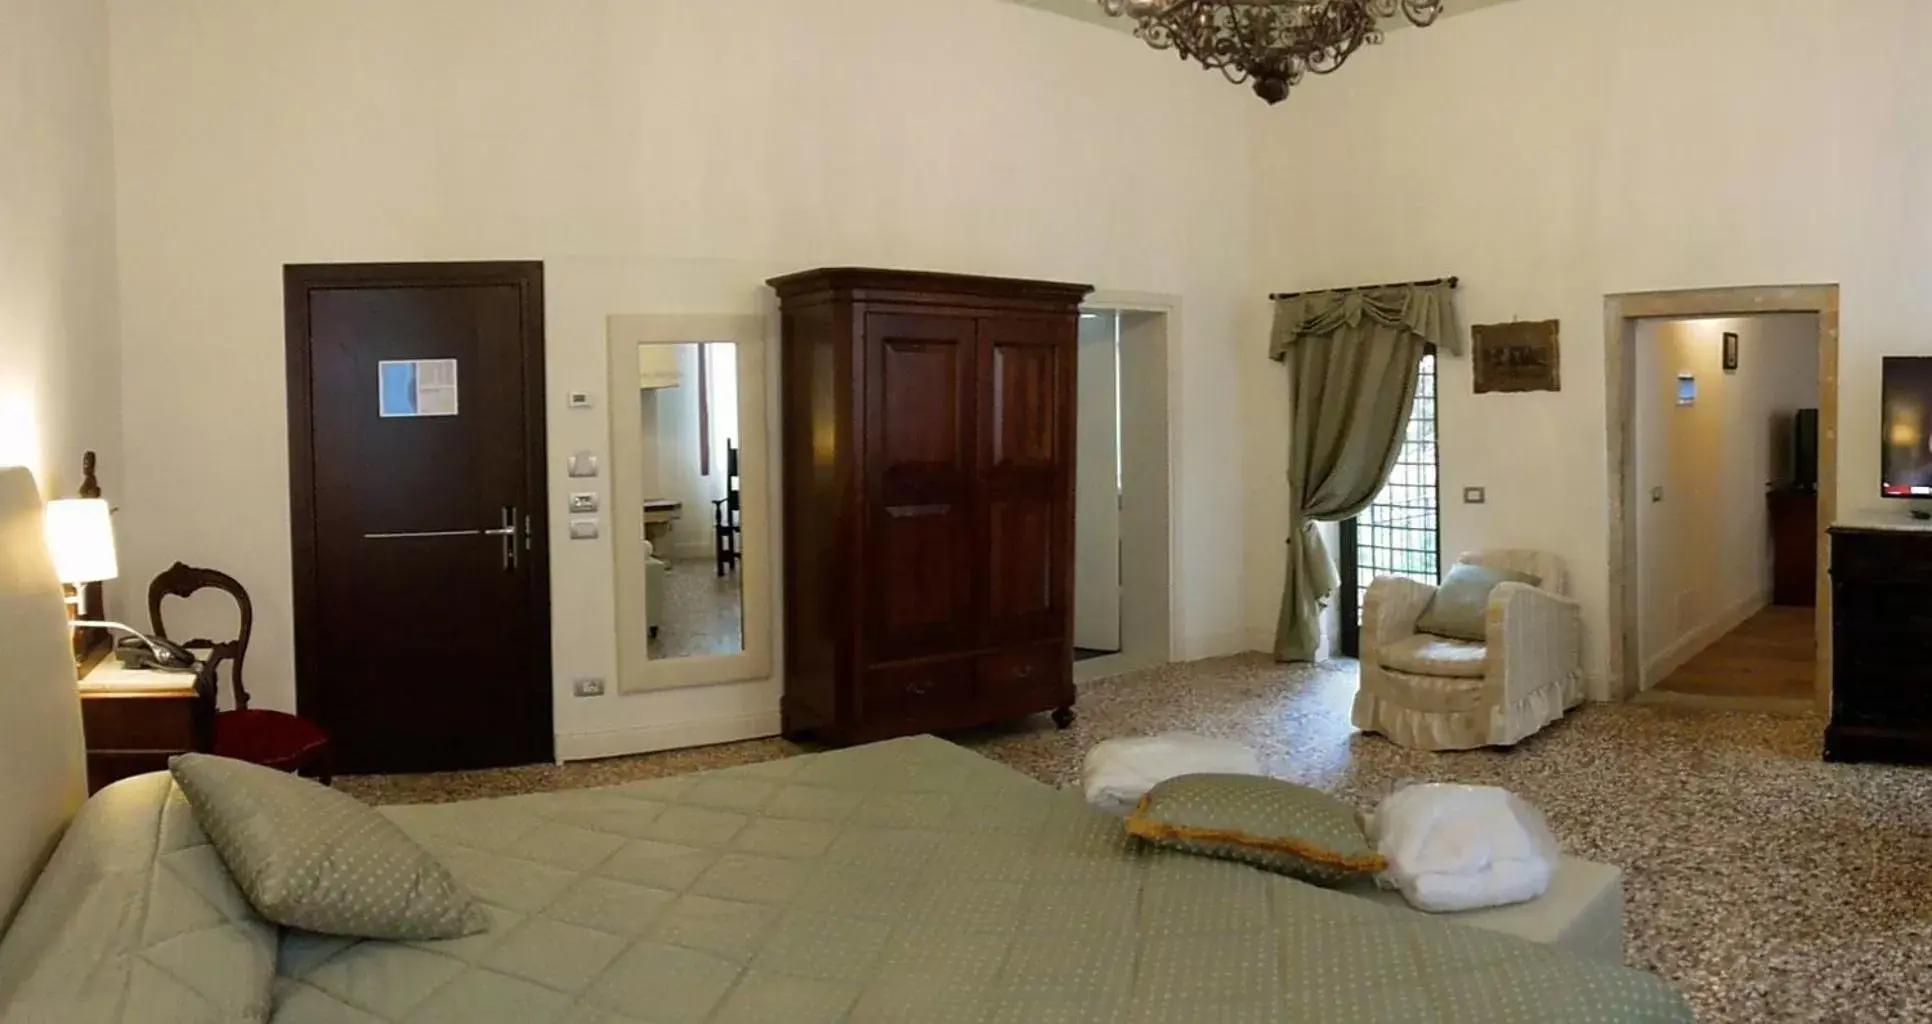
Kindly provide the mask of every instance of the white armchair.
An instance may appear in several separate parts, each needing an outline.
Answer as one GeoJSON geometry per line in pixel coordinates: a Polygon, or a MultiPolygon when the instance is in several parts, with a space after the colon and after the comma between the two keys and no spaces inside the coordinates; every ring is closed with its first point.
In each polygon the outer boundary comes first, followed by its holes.
{"type": "Polygon", "coordinates": [[[1530,551],[1497,550],[1463,555],[1459,562],[1535,575],[1543,582],[1537,587],[1515,582],[1498,584],[1488,599],[1483,642],[1458,640],[1417,632],[1416,623],[1436,591],[1431,586],[1403,578],[1379,578],[1371,584],[1364,603],[1361,639],[1361,684],[1353,707],[1353,724],[1367,732],[1379,732],[1402,747],[1426,750],[1460,750],[1517,744],[1583,701],[1580,607],[1568,597],[1568,574],[1556,556],[1530,551]]]}

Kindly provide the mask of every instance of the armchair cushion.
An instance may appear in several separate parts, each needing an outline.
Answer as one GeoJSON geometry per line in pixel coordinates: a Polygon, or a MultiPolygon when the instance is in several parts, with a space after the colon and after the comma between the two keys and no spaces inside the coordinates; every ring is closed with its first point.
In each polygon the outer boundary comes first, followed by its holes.
{"type": "Polygon", "coordinates": [[[1482,641],[1486,635],[1486,615],[1491,593],[1498,584],[1506,582],[1523,583],[1533,587],[1541,582],[1539,577],[1526,573],[1477,565],[1464,562],[1454,566],[1417,622],[1416,628],[1419,632],[1461,640],[1482,641]]]}
{"type": "Polygon", "coordinates": [[[1422,633],[1385,645],[1377,652],[1381,666],[1389,670],[1415,675],[1445,678],[1482,679],[1486,675],[1488,648],[1484,643],[1453,639],[1422,633]]]}

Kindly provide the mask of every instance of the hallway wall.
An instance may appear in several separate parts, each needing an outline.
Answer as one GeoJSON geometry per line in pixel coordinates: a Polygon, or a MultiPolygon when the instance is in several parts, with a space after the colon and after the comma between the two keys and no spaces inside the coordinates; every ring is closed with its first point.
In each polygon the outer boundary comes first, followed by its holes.
{"type": "Polygon", "coordinates": [[[1795,410],[1819,405],[1817,319],[1812,314],[1727,319],[1647,321],[1638,325],[1636,352],[1635,472],[1637,476],[1639,639],[1644,688],[1653,686],[1685,661],[1768,604],[1771,586],[1770,535],[1765,493],[1769,485],[1789,478],[1791,420],[1795,410]],[[1722,336],[1727,331],[1739,334],[1739,370],[1727,374],[1722,368],[1722,336]],[[1692,405],[1678,405],[1678,374],[1691,373],[1698,393],[1692,405]],[[1662,501],[1654,501],[1654,488],[1662,488],[1662,501]]]}

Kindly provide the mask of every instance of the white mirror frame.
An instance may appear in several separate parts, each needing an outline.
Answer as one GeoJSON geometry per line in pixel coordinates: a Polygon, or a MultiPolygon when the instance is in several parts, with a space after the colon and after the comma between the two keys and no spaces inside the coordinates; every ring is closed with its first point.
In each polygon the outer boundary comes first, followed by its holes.
{"type": "Polygon", "coordinates": [[[771,557],[768,544],[770,519],[769,438],[766,395],[767,318],[755,315],[686,315],[618,314],[607,317],[611,440],[610,484],[616,589],[618,692],[632,694],[770,678],[772,663],[771,557]],[[637,470],[643,459],[639,346],[729,342],[737,347],[740,447],[742,649],[739,653],[654,660],[648,656],[645,561],[641,543],[644,527],[642,481],[637,470]]]}

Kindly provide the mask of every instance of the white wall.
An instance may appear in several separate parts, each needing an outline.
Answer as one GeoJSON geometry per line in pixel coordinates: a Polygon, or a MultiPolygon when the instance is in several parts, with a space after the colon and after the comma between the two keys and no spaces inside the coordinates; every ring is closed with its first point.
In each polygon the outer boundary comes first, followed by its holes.
{"type": "MultiPolygon", "coordinates": [[[[119,352],[113,227],[113,155],[109,120],[106,47],[108,24],[105,0],[0,0],[0,464],[31,467],[46,495],[70,495],[79,482],[82,451],[99,451],[103,483],[111,498],[121,499],[119,352]]],[[[111,595],[117,614],[125,608],[111,595]]]]}
{"type": "MultiPolygon", "coordinates": [[[[1300,288],[1458,275],[1465,323],[1561,318],[1564,391],[1551,394],[1473,396],[1468,360],[1443,361],[1441,424],[1446,551],[1510,544],[1543,548],[1567,557],[1586,613],[1586,656],[1594,694],[1607,692],[1608,502],[1604,401],[1604,295],[1629,291],[1775,283],[1841,283],[1840,510],[1875,506],[1880,355],[1932,352],[1932,292],[1923,282],[1932,251],[1932,63],[1922,59],[1932,8],[1919,0],[1617,0],[1520,0],[1400,33],[1271,111],[1253,107],[1256,264],[1269,288],[1300,288]],[[1467,485],[1487,486],[1487,506],[1461,506],[1456,496],[1467,485]]],[[[1285,381],[1265,360],[1265,308],[1253,303],[1242,349],[1249,464],[1248,619],[1254,634],[1272,625],[1281,574],[1285,381]]]]}
{"type": "Polygon", "coordinates": [[[1766,489],[1789,480],[1789,439],[1795,410],[1819,406],[1818,324],[1814,314],[1732,319],[1644,321],[1636,329],[1633,470],[1637,478],[1637,573],[1640,615],[1638,630],[1644,688],[1653,685],[1770,601],[1772,582],[1771,541],[1766,489]],[[1727,374],[1722,367],[1722,337],[1727,331],[1739,335],[1739,370],[1727,374]],[[1678,404],[1678,377],[1691,373],[1698,393],[1691,405],[1678,404]]]}
{"type": "MultiPolygon", "coordinates": [[[[1136,39],[987,0],[617,3],[594,0],[352,0],[290,5],[247,0],[113,1],[113,84],[122,244],[130,487],[127,571],[143,578],[176,558],[229,568],[252,588],[259,617],[250,679],[265,707],[293,705],[281,272],[285,262],[534,258],[545,260],[553,500],[563,499],[562,455],[608,446],[607,410],[568,411],[566,390],[604,391],[606,314],[765,312],[764,277],[823,264],[884,265],[1089,281],[1105,289],[1181,295],[1186,309],[1176,342],[1175,602],[1182,611],[1178,654],[1197,657],[1241,648],[1240,434],[1238,309],[1250,289],[1245,98],[1217,78],[1148,52],[1136,39]]],[[[750,720],[775,708],[775,681],[626,698],[568,699],[570,678],[615,673],[610,540],[574,543],[552,536],[558,731],[564,734],[750,720]]]]}

